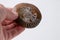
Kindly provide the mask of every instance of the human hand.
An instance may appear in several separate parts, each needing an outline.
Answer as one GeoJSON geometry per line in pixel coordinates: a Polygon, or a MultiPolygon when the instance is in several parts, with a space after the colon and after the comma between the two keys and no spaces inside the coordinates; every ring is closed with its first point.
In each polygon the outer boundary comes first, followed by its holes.
{"type": "Polygon", "coordinates": [[[6,8],[2,5],[0,5],[0,40],[10,40],[14,37],[21,33],[21,32],[25,30],[25,28],[21,27],[21,26],[16,24],[13,20],[14,20],[18,17],[17,13],[11,11],[13,10],[11,9],[6,8]]]}

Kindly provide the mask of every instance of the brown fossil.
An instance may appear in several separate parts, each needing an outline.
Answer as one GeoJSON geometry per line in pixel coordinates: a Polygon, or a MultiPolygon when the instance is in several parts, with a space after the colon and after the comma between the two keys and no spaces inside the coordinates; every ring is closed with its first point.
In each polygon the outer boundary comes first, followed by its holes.
{"type": "Polygon", "coordinates": [[[42,17],[40,10],[35,6],[33,4],[25,3],[19,3],[21,4],[17,4],[14,8],[16,12],[17,12],[19,17],[14,21],[19,24],[23,27],[28,28],[33,28],[37,26],[40,22],[42,17]]]}

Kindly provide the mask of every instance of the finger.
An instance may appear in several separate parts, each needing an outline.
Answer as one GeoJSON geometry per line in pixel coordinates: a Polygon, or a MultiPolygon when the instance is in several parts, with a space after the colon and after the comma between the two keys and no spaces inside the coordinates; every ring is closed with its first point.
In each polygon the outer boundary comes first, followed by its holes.
{"type": "Polygon", "coordinates": [[[7,14],[4,6],[0,5],[0,23],[5,19],[7,14]]]}
{"type": "Polygon", "coordinates": [[[12,22],[14,23],[9,24],[5,26],[4,25],[4,29],[8,29],[7,30],[14,28],[16,25],[16,23],[12,22]]]}
{"type": "Polygon", "coordinates": [[[8,31],[8,36],[9,34],[10,38],[13,38],[25,30],[25,28],[20,27],[22,26],[17,26],[19,27],[16,27],[8,31]]]}
{"type": "Polygon", "coordinates": [[[10,24],[14,21],[4,20],[2,23],[3,26],[5,26],[10,24]]]}
{"type": "Polygon", "coordinates": [[[7,20],[11,20],[10,21],[17,19],[18,15],[15,11],[12,10],[12,8],[7,8],[7,14],[8,12],[7,16],[7,20]]]}
{"type": "Polygon", "coordinates": [[[18,13],[14,10],[16,9],[10,8],[6,8],[9,10],[18,16],[18,13]]]}
{"type": "Polygon", "coordinates": [[[0,40],[5,40],[5,38],[3,30],[3,26],[1,24],[0,27],[0,40]]]}

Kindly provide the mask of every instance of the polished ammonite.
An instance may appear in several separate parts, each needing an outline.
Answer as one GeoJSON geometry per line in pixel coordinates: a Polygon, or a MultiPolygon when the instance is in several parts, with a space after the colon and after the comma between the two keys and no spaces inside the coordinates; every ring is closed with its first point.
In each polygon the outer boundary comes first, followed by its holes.
{"type": "Polygon", "coordinates": [[[40,10],[35,6],[33,4],[25,3],[19,3],[21,4],[17,4],[14,8],[16,12],[17,12],[19,17],[14,21],[19,24],[23,27],[28,28],[33,28],[37,26],[40,22],[42,17],[40,10]]]}

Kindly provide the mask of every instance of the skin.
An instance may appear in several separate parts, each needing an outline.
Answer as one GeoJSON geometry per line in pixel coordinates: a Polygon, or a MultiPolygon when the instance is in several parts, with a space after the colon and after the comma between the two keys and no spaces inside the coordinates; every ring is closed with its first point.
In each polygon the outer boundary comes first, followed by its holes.
{"type": "Polygon", "coordinates": [[[6,8],[2,5],[0,3],[0,40],[10,40],[25,30],[25,28],[21,27],[21,26],[16,24],[13,20],[15,20],[18,16],[16,12],[12,11],[12,9],[10,8],[6,8]]]}

